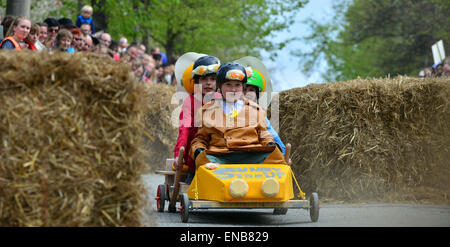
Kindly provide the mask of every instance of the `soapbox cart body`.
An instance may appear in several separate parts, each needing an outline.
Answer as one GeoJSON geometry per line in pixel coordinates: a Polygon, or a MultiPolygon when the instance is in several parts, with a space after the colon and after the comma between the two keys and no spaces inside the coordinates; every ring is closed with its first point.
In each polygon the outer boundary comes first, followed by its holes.
{"type": "MultiPolygon", "coordinates": [[[[213,169],[202,166],[198,168],[190,186],[180,181],[185,180],[186,174],[180,169],[173,171],[171,163],[170,159],[166,164],[166,170],[155,172],[165,176],[165,183],[158,185],[156,199],[158,212],[164,212],[165,202],[169,201],[168,212],[176,212],[179,208],[182,222],[188,222],[190,212],[200,209],[243,209],[274,208],[273,214],[284,215],[290,209],[304,209],[309,210],[312,223],[318,221],[319,213],[319,199],[317,193],[312,193],[307,201],[305,194],[300,189],[290,166],[279,164],[219,164],[213,169]],[[294,179],[299,191],[298,199],[294,200],[293,181],[294,179]],[[177,208],[176,202],[181,202],[177,208]]],[[[181,165],[185,148],[181,148],[179,154],[178,161],[181,165]]],[[[289,160],[290,144],[287,144],[285,160],[289,160]]]]}

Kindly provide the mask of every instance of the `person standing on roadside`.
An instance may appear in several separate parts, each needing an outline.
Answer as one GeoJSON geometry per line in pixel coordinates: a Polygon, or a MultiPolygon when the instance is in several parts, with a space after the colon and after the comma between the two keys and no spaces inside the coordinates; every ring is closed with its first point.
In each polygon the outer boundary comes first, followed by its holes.
{"type": "Polygon", "coordinates": [[[45,42],[45,46],[49,49],[53,48],[55,44],[56,35],[57,35],[60,29],[59,23],[56,19],[52,18],[47,18],[43,21],[48,25],[48,34],[47,39],[45,42]]]}
{"type": "Polygon", "coordinates": [[[28,47],[28,49],[33,50],[37,50],[36,43],[38,40],[40,33],[40,29],[39,25],[35,24],[32,24],[31,27],[30,31],[27,37],[27,38],[24,39],[24,42],[27,43],[28,47]]]}
{"type": "Polygon", "coordinates": [[[23,41],[28,35],[30,31],[31,27],[31,21],[25,17],[21,16],[22,17],[17,17],[10,26],[5,39],[4,38],[0,44],[0,49],[15,50],[21,50],[22,48],[26,48],[27,46],[23,41]]]}
{"type": "Polygon", "coordinates": [[[72,46],[75,50],[77,52],[82,51],[84,44],[85,40],[81,31],[79,28],[73,28],[71,34],[72,32],[73,37],[72,42],[72,46]]]}
{"type": "Polygon", "coordinates": [[[70,46],[72,42],[73,36],[71,32],[65,29],[63,29],[57,34],[56,39],[57,47],[54,48],[54,50],[62,52],[70,53],[74,53],[74,49],[69,49],[72,47],[70,46]]]}
{"type": "Polygon", "coordinates": [[[48,26],[47,24],[42,22],[38,22],[37,24],[39,27],[40,28],[39,35],[38,39],[35,44],[37,50],[41,51],[46,49],[45,45],[44,45],[48,35],[48,26]]]}

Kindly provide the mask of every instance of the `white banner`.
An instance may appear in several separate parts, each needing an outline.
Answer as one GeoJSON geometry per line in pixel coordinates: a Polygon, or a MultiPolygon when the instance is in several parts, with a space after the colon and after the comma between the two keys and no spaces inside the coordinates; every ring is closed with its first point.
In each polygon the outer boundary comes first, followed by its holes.
{"type": "Polygon", "coordinates": [[[432,48],[432,52],[434,61],[434,64],[436,64],[443,61],[445,58],[445,52],[443,43],[442,39],[430,47],[432,48]]]}

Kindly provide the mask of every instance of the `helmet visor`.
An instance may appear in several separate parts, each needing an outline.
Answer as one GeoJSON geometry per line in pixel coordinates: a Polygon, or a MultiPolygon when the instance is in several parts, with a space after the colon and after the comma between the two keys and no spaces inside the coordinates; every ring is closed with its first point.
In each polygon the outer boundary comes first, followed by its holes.
{"type": "Polygon", "coordinates": [[[213,64],[206,66],[207,65],[202,65],[198,66],[192,71],[192,75],[195,76],[195,75],[202,76],[213,73],[217,73],[218,67],[219,69],[220,64],[213,64]]]}
{"type": "Polygon", "coordinates": [[[227,71],[225,78],[229,80],[234,80],[243,81],[246,75],[240,70],[234,70],[236,69],[227,71]]]}

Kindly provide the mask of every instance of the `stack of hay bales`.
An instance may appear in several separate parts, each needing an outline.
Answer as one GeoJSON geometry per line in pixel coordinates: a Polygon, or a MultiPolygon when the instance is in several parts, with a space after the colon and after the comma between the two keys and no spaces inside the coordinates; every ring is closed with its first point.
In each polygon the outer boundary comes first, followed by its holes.
{"type": "Polygon", "coordinates": [[[0,172],[0,226],[139,226],[144,196],[141,174],[146,169],[143,146],[144,126],[144,117],[148,104],[148,91],[131,76],[128,68],[104,57],[93,54],[32,53],[24,52],[0,52],[0,172]]]}
{"type": "Polygon", "coordinates": [[[149,84],[149,96],[151,100],[150,108],[145,118],[145,125],[146,129],[151,135],[146,141],[145,148],[147,151],[149,159],[148,162],[150,170],[165,169],[165,163],[167,158],[172,158],[174,154],[173,149],[175,146],[178,134],[178,118],[181,109],[175,95],[176,88],[165,84],[149,84]]]}
{"type": "Polygon", "coordinates": [[[286,91],[280,93],[280,135],[285,143],[292,143],[291,157],[293,161],[295,174],[300,178],[300,186],[307,192],[317,191],[321,197],[347,201],[368,200],[407,201],[431,201],[449,204],[450,172],[450,80],[445,78],[424,79],[403,77],[392,78],[375,79],[311,85],[286,91]]]}

